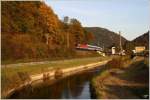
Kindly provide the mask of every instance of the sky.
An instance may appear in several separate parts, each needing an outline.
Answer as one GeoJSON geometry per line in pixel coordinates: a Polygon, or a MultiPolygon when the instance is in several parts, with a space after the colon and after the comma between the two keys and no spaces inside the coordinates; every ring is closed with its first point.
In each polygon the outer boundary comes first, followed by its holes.
{"type": "Polygon", "coordinates": [[[63,19],[64,16],[67,16],[71,18],[75,18],[79,20],[84,27],[99,27],[106,28],[117,33],[120,31],[121,31],[121,33],[126,39],[131,40],[132,40],[137,37],[148,31],[150,27],[150,0],[45,0],[45,3],[53,9],[56,15],[57,14],[59,18],[59,19],[63,19]]]}

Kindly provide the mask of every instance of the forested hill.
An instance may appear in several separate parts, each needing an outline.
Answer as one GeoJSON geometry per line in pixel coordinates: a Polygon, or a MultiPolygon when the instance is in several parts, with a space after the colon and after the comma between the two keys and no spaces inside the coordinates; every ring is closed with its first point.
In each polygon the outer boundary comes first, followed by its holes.
{"type": "MultiPolygon", "coordinates": [[[[85,28],[88,32],[92,32],[95,38],[94,41],[90,42],[93,44],[103,46],[104,44],[104,47],[119,46],[119,40],[120,36],[116,33],[104,28],[96,27],[85,27],[85,28]]],[[[123,37],[121,38],[122,40],[122,44],[126,43],[124,42],[127,41],[124,37],[123,37]]]]}
{"type": "Polygon", "coordinates": [[[147,47],[148,49],[149,45],[149,31],[147,32],[142,35],[138,37],[131,41],[135,44],[135,45],[140,46],[142,45],[147,47]]]}
{"type": "Polygon", "coordinates": [[[68,56],[72,56],[76,55],[75,52],[75,45],[78,43],[86,43],[93,39],[92,33],[86,31],[82,26],[80,22],[76,19],[72,18],[69,23],[65,23],[64,21],[59,20],[57,16],[54,12],[51,7],[47,6],[44,2],[36,1],[2,1],[1,4],[1,25],[2,51],[2,61],[5,60],[29,59],[31,59],[36,58],[34,59],[42,58],[63,57],[68,56]]]}
{"type": "Polygon", "coordinates": [[[124,46],[125,49],[127,50],[131,50],[135,49],[135,46],[145,46],[147,50],[148,48],[149,50],[149,31],[140,36],[131,41],[126,42],[124,46]]]}

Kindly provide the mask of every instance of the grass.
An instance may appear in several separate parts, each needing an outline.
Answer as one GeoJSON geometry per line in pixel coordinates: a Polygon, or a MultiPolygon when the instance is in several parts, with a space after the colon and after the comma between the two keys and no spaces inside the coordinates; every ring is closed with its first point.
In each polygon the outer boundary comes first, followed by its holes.
{"type": "MultiPolygon", "coordinates": [[[[149,60],[148,57],[143,60],[141,59],[140,61],[131,59],[130,58],[129,56],[124,56],[126,57],[117,57],[113,59],[106,64],[104,69],[95,77],[92,80],[92,84],[95,90],[95,91],[97,98],[101,98],[102,97],[101,94],[103,94],[103,89],[101,88],[103,83],[104,79],[106,79],[111,75],[111,71],[114,69],[120,69],[124,71],[124,73],[119,74],[119,77],[122,79],[129,81],[134,81],[138,83],[139,81],[139,84],[142,80],[142,84],[143,83],[147,85],[148,79],[149,60]]],[[[136,92],[140,92],[141,93],[137,93],[137,95],[143,95],[145,92],[145,94],[149,93],[147,91],[147,87],[145,90],[145,87],[142,91],[141,87],[138,91],[136,90],[133,92],[136,94],[136,92]]]]}
{"type": "MultiPolygon", "coordinates": [[[[131,79],[138,75],[138,74],[142,74],[143,72],[143,74],[147,72],[149,69],[149,64],[148,59],[148,58],[141,61],[135,62],[132,64],[131,64],[129,68],[127,68],[125,73],[120,76],[125,77],[127,77],[125,78],[131,79]]],[[[144,76],[144,78],[145,78],[145,77],[144,76]]],[[[142,80],[141,79],[141,81],[142,81],[142,80]]]]}
{"type": "Polygon", "coordinates": [[[17,66],[9,67],[5,67],[1,68],[1,77],[2,81],[1,79],[2,85],[2,92],[7,90],[8,89],[10,88],[8,87],[12,87],[14,86],[9,86],[12,84],[16,82],[19,82],[15,84],[19,84],[20,81],[17,74],[19,72],[26,72],[30,75],[41,73],[41,72],[51,70],[49,69],[62,68],[73,67],[83,65],[97,62],[108,59],[108,57],[88,57],[90,58],[75,59],[67,60],[51,61],[45,64],[29,65],[28,66],[26,65],[17,66]]]}
{"type": "Polygon", "coordinates": [[[148,68],[149,66],[149,58],[147,57],[145,58],[144,59],[144,65],[145,63],[148,68]]]}
{"type": "Polygon", "coordinates": [[[57,67],[62,68],[73,67],[81,65],[83,65],[96,62],[107,59],[108,58],[96,57],[92,57],[88,58],[83,58],[81,59],[77,58],[79,59],[64,60],[55,61],[51,61],[45,64],[29,65],[14,66],[12,67],[4,67],[1,69],[2,73],[3,76],[3,73],[6,73],[10,76],[15,73],[18,72],[28,72],[29,74],[33,74],[42,73],[40,72],[44,70],[43,69],[47,70],[48,69],[55,68],[59,68],[57,67]],[[8,72],[10,73],[7,73],[8,72]]]}
{"type": "Polygon", "coordinates": [[[23,63],[33,62],[46,61],[54,61],[68,59],[68,60],[71,59],[83,58],[92,57],[99,57],[99,55],[95,54],[97,55],[91,55],[83,56],[79,57],[81,56],[75,56],[63,57],[59,57],[45,58],[31,59],[28,58],[15,60],[14,59],[4,60],[1,61],[1,64],[10,64],[23,63]]]}
{"type": "Polygon", "coordinates": [[[97,99],[101,98],[101,94],[103,91],[103,89],[99,87],[103,86],[103,82],[106,77],[107,79],[108,74],[109,76],[110,74],[108,70],[106,71],[102,71],[98,76],[94,77],[91,81],[91,83],[94,89],[94,94],[95,92],[94,96],[95,94],[97,99]]]}
{"type": "Polygon", "coordinates": [[[100,88],[103,84],[105,82],[103,82],[108,76],[109,78],[110,72],[112,69],[120,69],[124,68],[124,65],[128,63],[127,62],[131,59],[129,59],[129,56],[121,56],[123,57],[118,56],[114,56],[112,60],[107,63],[104,68],[102,68],[100,73],[95,77],[93,78],[91,82],[93,87],[94,87],[96,95],[97,98],[101,98],[101,93],[102,95],[103,90],[104,89],[100,88]]]}

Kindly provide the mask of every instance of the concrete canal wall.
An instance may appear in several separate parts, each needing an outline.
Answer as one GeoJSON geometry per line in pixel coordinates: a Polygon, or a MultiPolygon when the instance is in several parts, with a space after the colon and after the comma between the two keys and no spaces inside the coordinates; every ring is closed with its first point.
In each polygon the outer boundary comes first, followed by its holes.
{"type": "MultiPolygon", "coordinates": [[[[50,70],[50,71],[39,74],[32,75],[30,76],[31,80],[32,81],[27,82],[23,84],[22,84],[16,88],[14,88],[10,90],[5,94],[4,98],[6,98],[15,92],[15,91],[20,89],[25,86],[36,83],[36,81],[41,80],[41,83],[44,77],[44,75],[47,75],[47,79],[48,77],[50,81],[51,78],[51,80],[55,78],[55,76],[56,70],[50,70]]],[[[89,70],[95,68],[99,66],[105,65],[108,61],[111,61],[109,60],[104,60],[106,61],[102,61],[95,63],[85,65],[73,67],[69,68],[61,69],[63,76],[61,77],[64,77],[78,73],[84,71],[89,70]]]]}

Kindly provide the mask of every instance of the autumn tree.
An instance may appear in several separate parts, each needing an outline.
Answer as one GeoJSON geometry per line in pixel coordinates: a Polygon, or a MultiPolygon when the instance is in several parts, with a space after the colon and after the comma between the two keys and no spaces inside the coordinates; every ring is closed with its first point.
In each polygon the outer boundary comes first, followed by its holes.
{"type": "Polygon", "coordinates": [[[66,16],[63,21],[59,20],[57,16],[54,12],[51,7],[47,6],[44,2],[36,1],[2,1],[1,4],[1,23],[2,51],[2,60],[8,60],[29,59],[41,59],[45,58],[62,57],[75,56],[75,50],[76,44],[81,43],[87,43],[93,39],[92,33],[85,31],[81,24],[78,20],[73,18],[71,20],[70,18],[66,16]]]}

